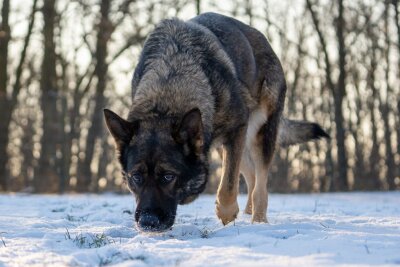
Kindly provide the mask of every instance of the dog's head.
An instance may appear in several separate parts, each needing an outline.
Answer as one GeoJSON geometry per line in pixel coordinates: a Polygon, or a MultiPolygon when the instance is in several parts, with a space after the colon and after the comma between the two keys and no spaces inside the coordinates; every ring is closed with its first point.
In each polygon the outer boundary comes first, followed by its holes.
{"type": "Polygon", "coordinates": [[[145,231],[162,231],[168,229],[173,225],[178,204],[185,204],[191,202],[204,190],[208,175],[208,168],[207,155],[203,145],[204,137],[201,115],[199,109],[193,109],[180,118],[155,118],[147,120],[136,120],[132,122],[123,119],[116,114],[109,110],[104,110],[105,118],[108,128],[115,140],[119,156],[119,161],[122,167],[124,178],[129,188],[135,195],[137,204],[135,219],[139,228],[145,231]]]}

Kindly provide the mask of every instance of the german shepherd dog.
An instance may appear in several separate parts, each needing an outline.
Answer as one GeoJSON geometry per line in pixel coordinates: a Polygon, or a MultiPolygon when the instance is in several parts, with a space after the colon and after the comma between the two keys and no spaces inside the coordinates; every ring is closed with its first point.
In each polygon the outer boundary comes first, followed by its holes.
{"type": "Polygon", "coordinates": [[[137,204],[135,219],[139,228],[144,231],[164,231],[173,225],[178,204],[190,203],[204,190],[209,174],[209,153],[212,147],[222,147],[223,171],[217,194],[216,213],[224,225],[235,220],[239,210],[237,199],[240,172],[245,177],[248,188],[248,200],[245,212],[252,215],[252,222],[266,222],[267,197],[267,176],[276,145],[289,145],[328,136],[317,124],[284,119],[281,114],[284,107],[286,84],[281,64],[267,40],[259,31],[232,18],[213,13],[205,13],[185,22],[177,19],[167,19],[158,24],[146,40],[132,80],[132,105],[126,120],[109,110],[104,110],[106,123],[115,141],[124,178],[129,188],[135,195],[137,204]]]}

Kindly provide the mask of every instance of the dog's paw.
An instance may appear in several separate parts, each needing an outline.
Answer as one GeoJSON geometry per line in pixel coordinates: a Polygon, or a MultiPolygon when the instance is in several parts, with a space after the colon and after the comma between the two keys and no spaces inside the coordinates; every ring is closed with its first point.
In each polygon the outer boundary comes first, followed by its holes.
{"type": "Polygon", "coordinates": [[[248,203],[247,202],[246,207],[244,211],[245,215],[246,214],[252,215],[252,205],[248,203]]]}
{"type": "Polygon", "coordinates": [[[266,218],[266,213],[253,213],[252,218],[252,223],[268,223],[267,216],[266,218]]]}
{"type": "Polygon", "coordinates": [[[216,214],[218,218],[222,221],[223,225],[226,225],[231,222],[235,220],[239,211],[239,207],[237,202],[236,201],[229,205],[223,205],[217,201],[216,206],[216,214]]]}

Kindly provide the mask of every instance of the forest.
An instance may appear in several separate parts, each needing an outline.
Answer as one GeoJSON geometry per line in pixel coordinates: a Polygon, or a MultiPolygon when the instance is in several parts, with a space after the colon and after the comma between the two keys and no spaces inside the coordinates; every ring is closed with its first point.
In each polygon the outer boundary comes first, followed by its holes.
{"type": "MultiPolygon", "coordinates": [[[[213,1],[209,0],[32,0],[1,0],[0,49],[0,191],[46,193],[126,191],[115,155],[114,143],[104,124],[103,109],[110,108],[126,117],[131,103],[130,82],[143,44],[148,34],[162,18],[177,17],[186,21],[200,13],[210,11],[232,16],[255,27],[269,39],[283,66],[288,87],[284,115],[290,118],[319,122],[332,138],[287,148],[278,147],[269,179],[269,190],[273,192],[321,192],[363,190],[395,190],[400,188],[400,8],[399,0],[302,0],[298,1],[256,0],[213,1]]],[[[217,153],[212,153],[213,168],[206,192],[215,193],[219,181],[220,161],[217,153]]]]}

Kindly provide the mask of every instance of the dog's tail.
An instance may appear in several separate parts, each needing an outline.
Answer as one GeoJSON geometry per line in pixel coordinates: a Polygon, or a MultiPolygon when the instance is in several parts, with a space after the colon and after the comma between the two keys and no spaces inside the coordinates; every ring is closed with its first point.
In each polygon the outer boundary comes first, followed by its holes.
{"type": "Polygon", "coordinates": [[[277,142],[281,147],[286,147],[291,145],[303,143],[308,141],[313,140],[324,138],[331,138],[321,127],[321,126],[315,123],[305,121],[289,120],[291,119],[282,118],[280,123],[280,127],[277,142]]]}

